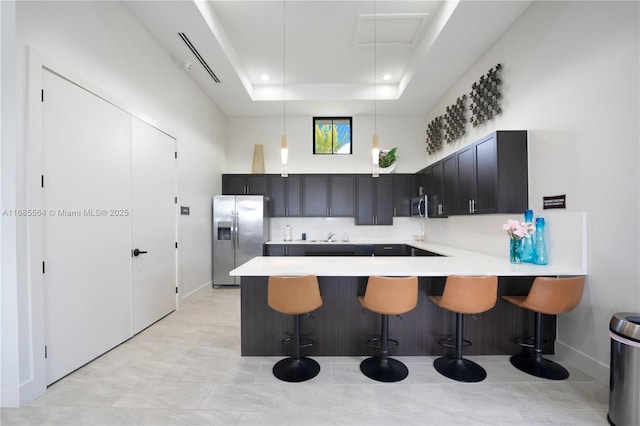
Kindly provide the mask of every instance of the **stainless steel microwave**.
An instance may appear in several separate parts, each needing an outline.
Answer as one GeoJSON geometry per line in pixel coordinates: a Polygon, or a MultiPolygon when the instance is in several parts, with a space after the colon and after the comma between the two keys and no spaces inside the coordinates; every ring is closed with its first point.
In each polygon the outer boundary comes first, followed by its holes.
{"type": "Polygon", "coordinates": [[[411,198],[411,217],[426,217],[428,214],[428,208],[427,195],[422,195],[422,196],[411,198]]]}

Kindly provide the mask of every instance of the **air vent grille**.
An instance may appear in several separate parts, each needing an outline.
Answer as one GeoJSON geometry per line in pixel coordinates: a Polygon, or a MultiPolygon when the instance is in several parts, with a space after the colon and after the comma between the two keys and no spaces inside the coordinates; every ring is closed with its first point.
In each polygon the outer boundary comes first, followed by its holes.
{"type": "Polygon", "coordinates": [[[185,33],[178,33],[180,37],[204,68],[216,83],[221,83],[220,79],[216,75],[203,58],[188,38],[185,33]]]}

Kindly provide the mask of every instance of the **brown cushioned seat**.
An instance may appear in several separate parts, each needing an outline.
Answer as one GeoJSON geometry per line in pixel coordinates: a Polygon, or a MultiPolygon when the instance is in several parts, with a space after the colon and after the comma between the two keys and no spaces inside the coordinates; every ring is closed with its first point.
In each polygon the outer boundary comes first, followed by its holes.
{"type": "Polygon", "coordinates": [[[268,305],[273,309],[284,314],[288,314],[292,315],[308,313],[313,311],[322,306],[322,300],[316,275],[307,275],[305,276],[275,276],[269,277],[268,284],[268,305]]]}

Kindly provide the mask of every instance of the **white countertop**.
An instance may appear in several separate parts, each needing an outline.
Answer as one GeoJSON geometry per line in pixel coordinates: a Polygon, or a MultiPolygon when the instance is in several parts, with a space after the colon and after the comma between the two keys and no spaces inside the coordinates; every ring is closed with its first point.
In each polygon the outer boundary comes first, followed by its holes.
{"type": "MultiPolygon", "coordinates": [[[[502,258],[446,246],[414,241],[378,241],[372,242],[350,241],[348,242],[334,242],[325,244],[404,244],[443,255],[435,257],[387,256],[338,256],[316,257],[274,256],[256,257],[230,272],[230,276],[252,276],[297,275],[313,274],[319,276],[369,276],[373,275],[394,276],[430,276],[467,275],[530,276],[574,276],[587,274],[577,266],[552,264],[543,266],[526,263],[518,264],[510,264],[507,254],[502,258]]],[[[296,244],[305,243],[304,241],[274,241],[273,244],[296,244]]]]}
{"type": "Polygon", "coordinates": [[[326,240],[315,240],[292,240],[286,241],[282,240],[268,241],[264,244],[271,245],[275,244],[286,245],[298,244],[309,245],[319,244],[340,245],[362,245],[385,244],[403,244],[418,247],[416,244],[422,244],[416,241],[396,240],[350,240],[344,241],[340,239],[330,241],[326,240]]]}

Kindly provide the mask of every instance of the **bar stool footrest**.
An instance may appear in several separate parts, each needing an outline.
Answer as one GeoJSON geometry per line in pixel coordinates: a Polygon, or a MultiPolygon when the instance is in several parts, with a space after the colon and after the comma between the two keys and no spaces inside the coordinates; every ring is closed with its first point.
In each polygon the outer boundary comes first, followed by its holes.
{"type": "Polygon", "coordinates": [[[274,365],[272,370],[275,377],[283,381],[290,382],[302,382],[313,378],[320,372],[320,365],[313,359],[305,357],[295,358],[289,357],[279,361],[274,365]]]}
{"type": "MultiPolygon", "coordinates": [[[[534,348],[535,346],[534,342],[535,340],[535,336],[520,336],[513,339],[513,342],[517,344],[522,347],[529,348],[534,348]]],[[[546,346],[549,342],[547,339],[542,339],[542,347],[546,346]]]]}
{"type": "Polygon", "coordinates": [[[373,380],[381,382],[397,382],[405,379],[408,375],[408,368],[401,362],[395,359],[386,357],[375,356],[363,360],[360,365],[360,369],[363,374],[373,380]]]}
{"type": "Polygon", "coordinates": [[[519,370],[531,375],[552,380],[566,380],[569,376],[569,372],[561,365],[550,360],[540,357],[531,356],[525,353],[520,353],[511,357],[510,361],[513,366],[519,370]]]}
{"type": "MultiPolygon", "coordinates": [[[[314,343],[315,342],[311,339],[301,339],[300,342],[300,348],[303,348],[312,347],[314,343]]],[[[288,344],[293,342],[294,338],[292,337],[287,337],[281,340],[281,344],[288,344]]]]}
{"type": "MultiPolygon", "coordinates": [[[[438,344],[444,347],[451,348],[456,348],[456,338],[457,337],[454,336],[445,338],[438,340],[438,344]]],[[[464,339],[463,340],[463,347],[467,347],[472,345],[472,342],[468,340],[464,339]]]]}
{"type": "MultiPolygon", "coordinates": [[[[366,341],[367,346],[372,347],[377,349],[381,349],[381,338],[379,337],[373,337],[366,341]]],[[[388,345],[389,346],[398,346],[399,344],[398,340],[392,339],[387,339],[388,345]]]]}
{"type": "Polygon", "coordinates": [[[484,368],[472,361],[463,358],[459,359],[454,356],[447,356],[438,358],[434,362],[434,368],[441,374],[451,379],[461,382],[466,382],[471,383],[483,381],[486,377],[487,374],[484,368]]]}

